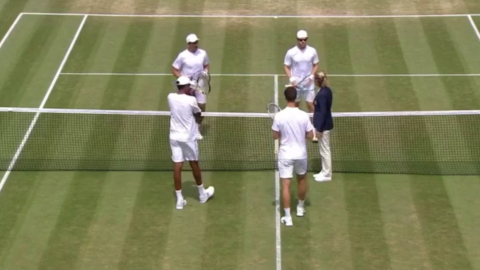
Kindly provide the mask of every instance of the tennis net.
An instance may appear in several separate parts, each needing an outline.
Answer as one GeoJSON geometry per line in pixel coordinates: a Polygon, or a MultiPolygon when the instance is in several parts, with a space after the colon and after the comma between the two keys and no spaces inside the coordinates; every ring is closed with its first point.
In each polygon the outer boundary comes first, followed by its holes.
{"type": "MultiPolygon", "coordinates": [[[[152,111],[127,111],[10,108],[0,108],[0,170],[25,171],[91,170],[162,171],[173,169],[169,144],[169,113],[152,111]]],[[[331,134],[333,172],[457,175],[480,175],[480,137],[478,133],[480,125],[480,111],[430,111],[426,112],[398,112],[338,113],[334,114],[335,127],[331,134]]],[[[266,113],[204,113],[205,119],[202,128],[203,140],[199,141],[200,165],[205,171],[241,171],[274,170],[276,166],[271,128],[272,121],[266,113]]],[[[317,144],[309,143],[309,171],[319,171],[321,163],[317,144]]]]}

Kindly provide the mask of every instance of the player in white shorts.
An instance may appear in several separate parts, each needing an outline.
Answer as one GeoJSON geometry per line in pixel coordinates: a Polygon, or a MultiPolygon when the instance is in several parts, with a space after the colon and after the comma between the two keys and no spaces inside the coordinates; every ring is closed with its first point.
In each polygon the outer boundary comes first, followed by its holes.
{"type": "MultiPolygon", "coordinates": [[[[210,66],[209,65],[209,59],[207,54],[205,50],[199,48],[198,45],[199,38],[194,34],[190,34],[186,37],[187,49],[179,53],[177,57],[174,61],[172,65],[172,72],[175,77],[185,76],[195,81],[202,72],[208,74],[210,66]]],[[[198,91],[195,92],[198,105],[204,113],[206,109],[206,95],[205,95],[198,91]]],[[[200,140],[203,138],[200,132],[200,125],[198,125],[196,137],[200,140]]]]}
{"type": "Polygon", "coordinates": [[[284,63],[284,70],[290,81],[290,84],[296,87],[299,95],[297,95],[296,104],[298,108],[301,97],[305,98],[308,110],[311,114],[314,110],[314,106],[313,103],[315,96],[314,74],[317,74],[319,59],[316,49],[307,45],[308,33],[303,30],[297,31],[297,45],[288,50],[285,56],[284,63]],[[307,80],[300,82],[303,78],[310,76],[307,80]]]}
{"type": "Polygon", "coordinates": [[[313,139],[314,128],[307,113],[301,110],[296,106],[295,101],[297,97],[297,90],[293,87],[287,87],[284,92],[287,103],[287,107],[276,114],[274,120],[272,127],[274,140],[280,139],[280,143],[278,157],[278,166],[279,174],[282,184],[282,198],[285,216],[281,218],[281,222],[288,226],[292,226],[293,223],[290,211],[290,185],[294,171],[297,176],[298,186],[298,195],[297,216],[303,216],[305,212],[304,204],[306,196],[307,190],[306,176],[307,172],[307,154],[306,139],[313,139]]]}
{"type": "Polygon", "coordinates": [[[201,175],[201,171],[198,162],[199,153],[196,138],[197,123],[201,120],[201,110],[198,106],[195,97],[191,96],[191,80],[187,77],[181,76],[176,81],[178,92],[168,94],[168,101],[171,113],[170,126],[170,145],[172,153],[172,159],[174,163],[174,178],[175,190],[177,198],[176,209],[182,209],[186,203],[182,194],[182,185],[181,176],[183,164],[185,160],[189,161],[193,175],[198,187],[200,202],[205,203],[214,193],[214,187],[204,188],[201,175]]]}

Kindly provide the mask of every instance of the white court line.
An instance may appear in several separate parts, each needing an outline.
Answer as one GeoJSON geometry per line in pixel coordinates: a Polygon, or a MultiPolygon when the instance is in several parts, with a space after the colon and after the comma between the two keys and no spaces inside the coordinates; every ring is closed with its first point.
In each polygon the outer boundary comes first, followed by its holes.
{"type": "MultiPolygon", "coordinates": [[[[422,74],[326,74],[330,77],[476,77],[480,76],[480,73],[450,74],[431,74],[426,73],[422,74]]],[[[85,72],[87,73],[74,73],[69,72],[65,73],[61,73],[61,75],[66,76],[174,76],[170,73],[103,73],[99,72],[93,73],[85,72]]],[[[241,77],[260,77],[279,76],[283,76],[283,74],[211,74],[211,76],[241,77]]]]}
{"type": "Polygon", "coordinates": [[[471,15],[469,15],[468,18],[479,40],[480,40],[480,33],[471,15]]]}
{"type": "MultiPolygon", "coordinates": [[[[281,270],[281,223],[280,194],[280,184],[279,171],[275,169],[275,209],[276,231],[276,270],[281,270]]],[[[274,75],[274,102],[277,106],[279,104],[278,91],[278,75],[274,75]]],[[[274,151],[275,149],[275,161],[278,157],[278,150],[279,144],[278,139],[274,141],[275,146],[274,151]]]]}
{"type": "MultiPolygon", "coordinates": [[[[63,59],[60,66],[55,75],[54,78],[49,87],[38,109],[43,109],[54,87],[65,64],[84,25],[88,16],[84,16],[84,17],[63,59]]],[[[3,188],[11,171],[14,167],[18,158],[20,155],[40,115],[40,111],[35,114],[35,115],[22,141],[19,146],[0,183],[0,193],[3,188]]]]}
{"type": "Polygon", "coordinates": [[[4,44],[11,33],[23,15],[24,14],[20,13],[7,32],[4,36],[2,40],[0,42],[0,50],[4,44]]]}
{"type": "Polygon", "coordinates": [[[24,15],[37,15],[60,16],[84,16],[86,15],[96,17],[137,17],[160,18],[416,18],[439,17],[457,17],[476,16],[480,16],[480,14],[427,14],[395,15],[391,14],[387,15],[319,15],[247,15],[225,14],[214,14],[210,15],[204,14],[132,14],[110,14],[88,13],[58,13],[44,12],[46,13],[38,12],[23,12],[24,15]]]}

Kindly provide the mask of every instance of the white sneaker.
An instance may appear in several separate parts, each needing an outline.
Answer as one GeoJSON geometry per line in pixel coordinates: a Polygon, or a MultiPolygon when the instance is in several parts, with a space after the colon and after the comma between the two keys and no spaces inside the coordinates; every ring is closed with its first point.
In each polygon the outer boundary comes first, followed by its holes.
{"type": "Polygon", "coordinates": [[[303,217],[306,211],[304,207],[297,206],[296,215],[299,217],[303,217]]]}
{"type": "Polygon", "coordinates": [[[320,174],[316,175],[314,175],[314,180],[318,182],[323,182],[330,181],[333,179],[330,177],[326,177],[320,174]]]}
{"type": "Polygon", "coordinates": [[[200,196],[199,201],[200,199],[200,203],[204,203],[208,201],[212,196],[213,198],[214,192],[215,190],[213,186],[211,186],[206,189],[205,188],[205,192],[204,196],[200,196]]]}
{"type": "Polygon", "coordinates": [[[293,222],[291,217],[287,217],[285,216],[281,218],[281,223],[283,223],[287,226],[293,226],[293,222]]]}
{"type": "Polygon", "coordinates": [[[187,203],[187,201],[183,199],[179,199],[181,200],[177,200],[176,207],[176,209],[180,209],[179,210],[183,209],[183,208],[187,203]]]}
{"type": "Polygon", "coordinates": [[[196,139],[199,140],[203,140],[203,136],[199,133],[196,135],[196,139]]]}

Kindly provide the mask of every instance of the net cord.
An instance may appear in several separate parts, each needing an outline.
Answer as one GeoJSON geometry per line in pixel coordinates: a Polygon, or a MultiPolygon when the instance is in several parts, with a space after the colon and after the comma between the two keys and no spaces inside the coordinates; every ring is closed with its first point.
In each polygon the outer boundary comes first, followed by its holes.
{"type": "MultiPolygon", "coordinates": [[[[165,111],[156,111],[116,110],[108,110],[86,109],[47,109],[11,107],[0,107],[0,112],[27,113],[48,113],[71,114],[93,114],[97,115],[101,114],[114,115],[124,115],[169,116],[171,112],[165,111]]],[[[444,111],[402,111],[380,112],[342,112],[332,113],[332,117],[391,117],[414,116],[440,116],[463,115],[480,115],[480,110],[448,110],[444,111]]],[[[244,112],[240,113],[232,112],[207,112],[202,114],[207,117],[209,116],[216,117],[253,117],[266,118],[270,117],[268,113],[254,113],[244,112]]]]}

